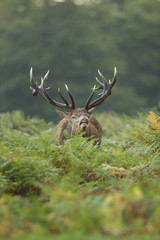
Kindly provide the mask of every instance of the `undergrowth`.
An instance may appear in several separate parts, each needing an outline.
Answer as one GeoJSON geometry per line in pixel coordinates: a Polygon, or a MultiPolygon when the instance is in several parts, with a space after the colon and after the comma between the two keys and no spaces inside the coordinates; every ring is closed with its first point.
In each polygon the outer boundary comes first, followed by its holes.
{"type": "Polygon", "coordinates": [[[90,142],[80,136],[76,136],[72,139],[67,140],[63,146],[56,146],[53,139],[56,127],[52,123],[47,124],[43,120],[36,118],[25,118],[22,112],[17,111],[10,113],[6,113],[0,114],[0,237],[17,238],[25,239],[25,235],[32,236],[43,236],[48,237],[66,234],[69,236],[76,233],[86,236],[98,236],[97,239],[106,239],[107,236],[115,237],[130,236],[135,235],[140,236],[144,235],[149,236],[160,235],[160,194],[159,187],[160,173],[160,119],[157,113],[151,112],[145,115],[140,113],[137,118],[132,118],[116,114],[101,114],[98,120],[102,123],[103,131],[103,140],[101,146],[95,146],[90,142]]]}

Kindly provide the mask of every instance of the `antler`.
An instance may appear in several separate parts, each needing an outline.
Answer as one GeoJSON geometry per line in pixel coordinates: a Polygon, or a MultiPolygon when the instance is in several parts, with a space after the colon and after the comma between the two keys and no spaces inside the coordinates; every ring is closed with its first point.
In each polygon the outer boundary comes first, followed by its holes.
{"type": "Polygon", "coordinates": [[[103,82],[101,82],[96,76],[96,80],[99,86],[97,88],[95,84],[94,87],[93,87],[91,95],[89,97],[86,102],[84,109],[88,110],[99,105],[111,94],[111,90],[115,83],[116,83],[117,77],[117,71],[115,66],[114,71],[114,75],[112,81],[110,81],[110,79],[108,84],[105,78],[98,69],[98,73],[101,78],[103,82]],[[98,89],[103,89],[102,93],[98,94],[101,95],[100,97],[96,99],[91,102],[91,100],[96,90],[100,90],[98,89]]]}
{"type": "Polygon", "coordinates": [[[31,67],[30,74],[30,81],[31,87],[30,87],[32,91],[33,96],[37,96],[39,94],[48,102],[53,105],[57,107],[64,108],[71,110],[75,109],[75,105],[74,100],[71,94],[67,85],[65,84],[66,89],[69,95],[71,102],[71,104],[69,104],[65,98],[61,95],[60,88],[58,88],[58,92],[60,96],[64,102],[65,103],[60,103],[52,99],[47,92],[50,88],[51,87],[45,88],[45,81],[46,81],[49,74],[49,71],[47,72],[43,78],[41,78],[41,82],[40,86],[37,81],[36,84],[33,79],[33,71],[31,67]]]}

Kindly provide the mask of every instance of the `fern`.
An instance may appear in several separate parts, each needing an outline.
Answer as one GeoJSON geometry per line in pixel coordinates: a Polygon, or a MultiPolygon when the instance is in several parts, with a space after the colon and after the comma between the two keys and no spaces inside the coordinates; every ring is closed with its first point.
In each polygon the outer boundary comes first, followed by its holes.
{"type": "Polygon", "coordinates": [[[160,155],[159,146],[160,138],[159,117],[152,112],[147,116],[140,113],[138,117],[132,118],[115,114],[102,114],[99,119],[104,127],[103,141],[101,146],[94,146],[92,141],[88,141],[80,135],[66,140],[64,146],[56,146],[53,139],[54,138],[55,128],[53,124],[47,124],[43,120],[36,118],[26,118],[22,112],[14,111],[16,112],[0,114],[0,122],[1,126],[0,131],[0,236],[11,238],[20,236],[21,240],[25,235],[30,234],[35,237],[40,235],[46,237],[48,235],[52,237],[56,234],[69,234],[70,237],[77,232],[83,236],[90,235],[93,239],[96,232],[98,239],[106,238],[106,235],[115,236],[138,234],[159,234],[160,195],[159,188],[160,168],[159,163],[160,155]],[[110,129],[106,126],[111,126],[110,129]]]}

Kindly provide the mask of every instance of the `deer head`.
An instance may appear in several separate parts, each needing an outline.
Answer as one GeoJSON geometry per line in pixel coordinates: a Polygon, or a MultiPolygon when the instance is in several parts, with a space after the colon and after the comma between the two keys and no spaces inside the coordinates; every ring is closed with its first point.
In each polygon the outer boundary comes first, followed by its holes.
{"type": "Polygon", "coordinates": [[[62,144],[65,138],[63,134],[64,130],[68,130],[71,137],[80,133],[84,131],[84,136],[96,138],[100,139],[102,134],[101,126],[97,120],[92,114],[94,108],[102,103],[111,93],[112,88],[116,82],[117,78],[117,71],[115,67],[114,71],[114,75],[112,81],[109,80],[109,84],[99,70],[98,71],[99,76],[102,80],[102,83],[96,76],[96,80],[98,84],[98,87],[94,86],[91,93],[86,102],[84,108],[76,108],[74,100],[67,85],[65,84],[66,89],[70,99],[71,103],[68,102],[61,93],[59,87],[58,90],[59,95],[63,101],[63,103],[58,102],[52,99],[47,92],[50,88],[45,88],[45,83],[48,77],[49,70],[41,80],[41,84],[35,83],[33,79],[33,72],[31,67],[30,74],[30,79],[31,89],[34,96],[41,95],[46,101],[55,106],[63,109],[67,109],[71,112],[66,112],[56,109],[57,112],[62,119],[59,124],[57,131],[55,135],[55,139],[59,139],[57,144],[62,144]],[[103,90],[99,95],[99,97],[92,101],[92,99],[96,90],[103,90]]]}
{"type": "Polygon", "coordinates": [[[58,114],[62,119],[66,119],[68,123],[68,129],[70,133],[70,137],[74,136],[75,135],[82,133],[80,132],[85,132],[86,136],[89,136],[90,122],[90,118],[93,111],[93,108],[87,111],[87,110],[81,108],[77,108],[70,113],[62,111],[61,111],[57,109],[56,110],[58,114]]]}

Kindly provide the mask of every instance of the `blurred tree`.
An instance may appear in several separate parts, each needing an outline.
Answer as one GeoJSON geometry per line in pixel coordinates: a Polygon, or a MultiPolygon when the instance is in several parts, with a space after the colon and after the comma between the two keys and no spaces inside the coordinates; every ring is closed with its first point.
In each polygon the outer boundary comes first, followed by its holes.
{"type": "Polygon", "coordinates": [[[160,59],[160,54],[157,52],[160,48],[160,40],[159,42],[160,34],[160,17],[159,13],[160,7],[160,2],[155,0],[145,1],[147,0],[140,0],[138,1],[126,1],[126,2],[117,19],[117,24],[119,28],[118,34],[122,36],[118,43],[118,48],[123,54],[127,64],[127,73],[123,82],[125,85],[127,80],[131,87],[135,89],[136,95],[141,97],[144,101],[144,105],[150,107],[158,103],[160,94],[160,80],[159,82],[160,67],[159,63],[160,59]]]}
{"type": "Polygon", "coordinates": [[[158,52],[159,44],[159,8],[160,2],[155,0],[134,0],[136,1],[116,0],[81,1],[75,0],[59,1],[53,0],[1,0],[0,5],[0,31],[1,35],[0,48],[1,52],[0,65],[1,78],[0,99],[1,102],[0,111],[5,111],[13,109],[23,109],[26,114],[39,114],[49,119],[56,118],[55,109],[51,106],[43,101],[40,97],[32,98],[29,88],[29,70],[32,65],[34,72],[34,76],[36,80],[40,80],[40,77],[49,69],[51,70],[48,83],[51,87],[50,94],[56,99],[58,99],[57,87],[61,87],[65,95],[64,83],[68,84],[75,98],[77,105],[83,107],[85,101],[95,83],[96,70],[99,68],[103,72],[107,79],[112,77],[114,66],[117,66],[119,79],[113,91],[113,95],[108,99],[98,109],[105,111],[111,110],[133,114],[142,107],[154,105],[158,102],[160,85],[158,77],[159,65],[158,67],[159,56],[158,52]]]}

